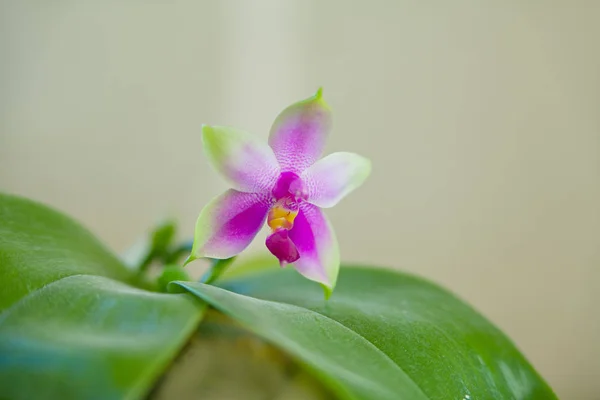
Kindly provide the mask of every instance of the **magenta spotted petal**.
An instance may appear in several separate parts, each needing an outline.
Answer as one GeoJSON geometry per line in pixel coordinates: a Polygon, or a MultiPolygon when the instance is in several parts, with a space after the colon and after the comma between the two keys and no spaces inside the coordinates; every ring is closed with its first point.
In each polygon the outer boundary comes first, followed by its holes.
{"type": "Polygon", "coordinates": [[[370,162],[364,157],[351,153],[334,153],[319,161],[331,124],[331,112],[320,91],[316,94],[285,109],[276,119],[271,130],[268,145],[242,131],[232,128],[203,126],[203,143],[205,151],[213,166],[235,187],[211,201],[201,212],[197,222],[193,249],[186,263],[201,257],[221,259],[233,257],[246,248],[266,222],[271,231],[264,244],[283,266],[291,264],[305,277],[322,284],[328,297],[334,289],[340,265],[339,251],[334,231],[321,208],[331,207],[364,182],[371,170],[370,162]]]}
{"type": "Polygon", "coordinates": [[[322,98],[322,93],[320,89],[315,96],[292,105],[284,110],[276,119],[271,129],[269,140],[269,144],[273,150],[281,167],[282,172],[289,171],[299,174],[321,157],[331,125],[331,110],[322,98]]]}
{"type": "Polygon", "coordinates": [[[218,126],[208,126],[204,125],[202,131],[203,145],[205,153],[215,169],[222,174],[235,189],[246,192],[263,192],[271,189],[279,177],[280,173],[280,168],[272,149],[264,142],[246,132],[233,128],[218,126]]]}

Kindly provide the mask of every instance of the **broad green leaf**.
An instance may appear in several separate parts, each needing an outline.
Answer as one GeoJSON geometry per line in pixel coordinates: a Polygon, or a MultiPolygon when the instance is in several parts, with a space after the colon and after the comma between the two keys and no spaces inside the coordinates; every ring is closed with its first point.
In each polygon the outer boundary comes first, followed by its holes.
{"type": "Polygon", "coordinates": [[[324,380],[333,390],[342,394],[344,398],[377,399],[393,399],[404,398],[418,400],[427,398],[418,387],[394,362],[371,343],[346,327],[321,314],[289,304],[265,301],[233,293],[217,287],[200,283],[187,282],[178,284],[233,318],[276,345],[287,351],[324,380]]]}
{"type": "Polygon", "coordinates": [[[46,399],[137,399],[145,395],[193,333],[206,307],[191,296],[155,293],[131,286],[136,278],[87,231],[67,217],[42,205],[14,196],[0,195],[0,398],[13,400],[46,399]]]}
{"type": "Polygon", "coordinates": [[[69,218],[45,206],[23,198],[0,193],[0,312],[27,294],[47,284],[64,277],[79,274],[89,274],[103,276],[122,281],[134,282],[134,275],[128,269],[85,229],[69,218]]]}
{"type": "Polygon", "coordinates": [[[139,398],[147,393],[195,329],[201,315],[196,300],[187,296],[147,292],[103,277],[75,275],[53,282],[24,298],[0,316],[0,386],[2,390],[0,397],[11,399],[99,399],[139,398]]]}
{"type": "Polygon", "coordinates": [[[316,373],[343,398],[376,400],[391,399],[534,399],[546,400],[557,399],[552,391],[510,341],[494,326],[470,307],[450,293],[427,281],[394,271],[371,268],[346,267],[341,270],[339,283],[329,301],[324,300],[321,287],[301,278],[293,269],[257,272],[244,276],[237,272],[236,277],[222,282],[222,288],[195,283],[177,283],[182,287],[229,315],[262,337],[283,349],[316,373]]]}

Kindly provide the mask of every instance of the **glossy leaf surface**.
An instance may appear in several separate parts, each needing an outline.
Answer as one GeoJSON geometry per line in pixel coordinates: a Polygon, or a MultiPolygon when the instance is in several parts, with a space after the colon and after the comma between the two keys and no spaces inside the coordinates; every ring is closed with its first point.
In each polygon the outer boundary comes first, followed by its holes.
{"type": "Polygon", "coordinates": [[[13,400],[28,399],[137,399],[147,394],[196,328],[206,307],[191,296],[155,293],[131,286],[137,279],[86,230],[65,216],[44,206],[18,197],[0,195],[0,398],[13,400]]]}
{"type": "Polygon", "coordinates": [[[510,341],[494,326],[470,307],[450,293],[427,281],[397,272],[372,268],[346,267],[341,272],[338,287],[329,301],[325,301],[320,287],[303,279],[291,269],[255,272],[245,276],[234,270],[236,277],[222,282],[224,289],[195,283],[177,283],[243,324],[261,336],[284,349],[322,377],[344,399],[532,399],[549,400],[557,397],[510,341]]]}

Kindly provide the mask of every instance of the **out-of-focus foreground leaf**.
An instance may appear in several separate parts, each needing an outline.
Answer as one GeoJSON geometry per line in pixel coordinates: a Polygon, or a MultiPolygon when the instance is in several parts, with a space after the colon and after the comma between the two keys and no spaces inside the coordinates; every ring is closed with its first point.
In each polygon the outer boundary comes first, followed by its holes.
{"type": "Polygon", "coordinates": [[[410,399],[517,399],[551,400],[557,397],[510,341],[494,326],[470,307],[450,293],[427,281],[394,271],[373,268],[343,267],[334,295],[326,302],[319,286],[303,278],[292,269],[253,272],[246,275],[235,269],[221,284],[222,288],[198,283],[180,282],[169,287],[175,292],[179,285],[233,318],[258,335],[283,349],[323,379],[330,389],[345,399],[385,400],[410,399]]]}
{"type": "Polygon", "coordinates": [[[205,308],[202,303],[187,295],[160,294],[135,287],[136,275],[125,267],[86,230],[67,217],[42,205],[18,197],[0,194],[0,399],[100,399],[139,398],[149,391],[195,330],[205,308]]]}

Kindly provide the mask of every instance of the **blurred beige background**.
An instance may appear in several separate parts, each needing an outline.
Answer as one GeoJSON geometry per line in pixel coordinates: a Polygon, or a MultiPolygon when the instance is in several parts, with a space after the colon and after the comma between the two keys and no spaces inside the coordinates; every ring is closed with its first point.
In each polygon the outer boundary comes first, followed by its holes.
{"type": "Polygon", "coordinates": [[[190,235],[200,207],[226,187],[204,160],[200,146],[200,124],[205,123],[239,126],[266,138],[272,120],[282,108],[323,86],[336,120],[327,151],[353,150],[373,159],[373,175],[364,187],[329,212],[338,233],[344,259],[401,268],[433,279],[457,292],[507,332],[564,399],[600,399],[600,324],[597,306],[600,296],[600,2],[564,1],[425,2],[279,1],[243,1],[105,2],[101,1],[2,1],[0,13],[0,189],[46,202],[80,219],[115,250],[121,252],[159,218],[171,215],[181,219],[183,232],[190,235]]]}

